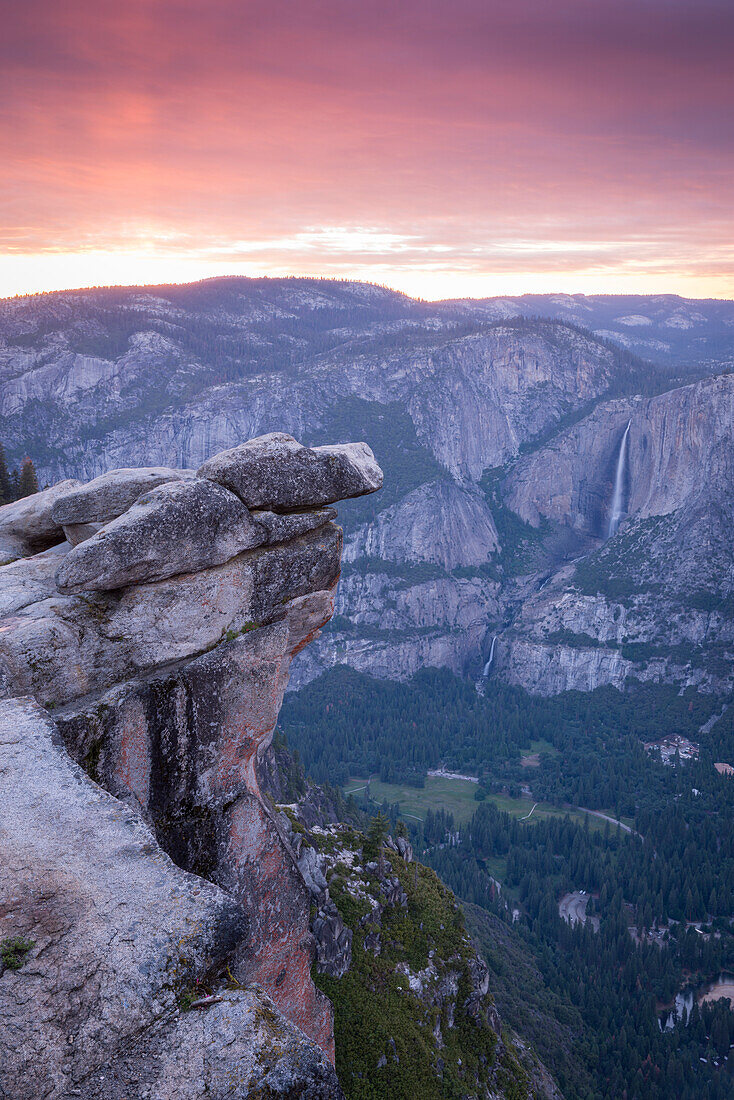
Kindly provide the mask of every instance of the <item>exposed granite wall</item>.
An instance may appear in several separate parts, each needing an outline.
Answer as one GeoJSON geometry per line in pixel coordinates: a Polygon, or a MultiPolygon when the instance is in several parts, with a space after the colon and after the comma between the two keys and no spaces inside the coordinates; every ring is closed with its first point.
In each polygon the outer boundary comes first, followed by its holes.
{"type": "MultiPolygon", "coordinates": [[[[138,495],[142,471],[117,471],[81,488],[76,482],[0,510],[0,532],[28,550],[29,515],[55,547],[0,567],[0,681],[4,696],[34,695],[52,715],[70,756],[155,836],[150,852],[167,852],[177,867],[216,884],[239,917],[239,932],[226,955],[226,975],[234,988],[258,983],[285,1017],[334,1059],[332,1008],[309,977],[314,947],[309,927],[310,897],[288,839],[260,795],[255,766],[272,739],[292,657],[315,636],[332,614],[341,556],[341,532],[324,503],[378,489],[382,475],[364,444],[310,450],[281,435],[252,441],[207,463],[195,478],[188,470],[177,480],[161,470],[158,484],[138,495]],[[59,543],[68,527],[82,541],[59,543]],[[115,588],[115,575],[125,578],[124,586],[115,588]]],[[[24,914],[12,899],[4,901],[8,929],[24,914]]],[[[94,850],[95,822],[89,820],[89,841],[94,850]]]]}

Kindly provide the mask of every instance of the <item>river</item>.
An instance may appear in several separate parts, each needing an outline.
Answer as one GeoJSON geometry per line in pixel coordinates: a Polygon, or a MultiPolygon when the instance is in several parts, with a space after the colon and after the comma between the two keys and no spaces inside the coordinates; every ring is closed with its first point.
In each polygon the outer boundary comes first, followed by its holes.
{"type": "Polygon", "coordinates": [[[731,1002],[731,1007],[734,1008],[734,974],[727,972],[722,972],[716,981],[699,986],[695,993],[690,989],[677,994],[672,1008],[664,1011],[660,1018],[660,1028],[671,1029],[679,1022],[687,1022],[688,1015],[693,1008],[694,996],[699,1006],[705,1002],[709,1002],[728,997],[731,1002]]]}

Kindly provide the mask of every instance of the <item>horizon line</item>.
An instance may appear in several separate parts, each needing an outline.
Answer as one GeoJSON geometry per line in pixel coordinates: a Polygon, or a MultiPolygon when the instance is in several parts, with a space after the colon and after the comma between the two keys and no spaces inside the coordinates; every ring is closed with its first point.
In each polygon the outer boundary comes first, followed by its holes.
{"type": "Polygon", "coordinates": [[[528,291],[518,294],[497,294],[478,297],[467,295],[433,299],[414,296],[389,284],[345,277],[295,274],[281,275],[251,275],[232,273],[223,273],[190,280],[160,282],[95,284],[33,291],[0,297],[0,303],[16,302],[37,298],[102,291],[147,290],[167,287],[191,287],[219,281],[274,282],[297,281],[356,285],[372,287],[389,292],[415,302],[432,305],[439,305],[454,302],[513,300],[524,298],[545,298],[553,296],[590,299],[599,298],[630,298],[653,299],[663,297],[692,302],[733,302],[734,298],[710,296],[704,297],[689,297],[672,291],[613,293],[604,292],[588,293],[581,291],[550,290],[542,292],[528,291]]]}

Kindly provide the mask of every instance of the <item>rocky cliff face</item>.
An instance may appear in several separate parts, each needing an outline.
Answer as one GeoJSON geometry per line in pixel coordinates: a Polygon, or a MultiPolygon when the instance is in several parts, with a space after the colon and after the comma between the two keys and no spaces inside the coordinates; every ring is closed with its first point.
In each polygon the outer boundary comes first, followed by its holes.
{"type": "MultiPolygon", "coordinates": [[[[229,280],[182,287],[86,292],[7,302],[0,306],[0,404],[14,461],[30,451],[47,479],[89,477],[130,462],[191,468],[241,438],[284,427],[314,444],[358,436],[371,439],[389,478],[377,504],[362,500],[341,509],[346,538],[345,569],[332,624],[294,663],[291,687],[342,661],[375,675],[404,678],[430,663],[478,678],[496,634],[499,659],[492,670],[536,691],[623,681],[632,673],[718,688],[721,675],[699,675],[704,655],[721,664],[726,654],[732,562],[723,538],[731,506],[732,413],[730,375],[680,385],[725,362],[731,304],[693,303],[669,297],[629,300],[572,296],[424,304],[379,288],[303,280],[229,280]],[[657,598],[628,608],[634,620],[614,652],[593,652],[578,637],[597,637],[581,603],[572,617],[579,629],[548,624],[536,632],[536,595],[572,596],[565,566],[585,554],[583,595],[597,599],[596,576],[610,566],[613,548],[604,551],[619,445],[628,420],[631,424],[622,498],[629,518],[613,545],[623,547],[636,518],[650,524],[634,536],[634,554],[657,598]],[[701,568],[711,580],[695,586],[720,602],[704,629],[695,615],[679,635],[665,627],[686,613],[678,595],[701,568]],[[636,348],[654,355],[657,339],[663,367],[641,362],[607,341],[627,333],[636,348]],[[649,658],[628,647],[645,643],[656,650],[649,658]],[[539,312],[574,322],[537,321],[539,312]],[[667,598],[673,570],[681,581],[667,598]],[[680,646],[697,646],[692,662],[680,646]]],[[[19,552],[17,535],[9,528],[0,535],[6,559],[19,552]]],[[[605,619],[623,612],[597,603],[596,615],[605,619]]],[[[48,545],[36,534],[33,550],[48,545]]]]}
{"type": "Polygon", "coordinates": [[[311,981],[310,895],[287,835],[260,796],[256,763],[270,743],[292,658],[330,618],[340,566],[341,535],[324,504],[380,488],[382,474],[365,444],[306,449],[286,435],[251,441],[180,477],[124,468],[85,486],[69,483],[0,509],[0,529],[13,534],[15,553],[41,539],[57,545],[0,567],[0,761],[9,798],[1,827],[6,868],[0,895],[0,936],[23,944],[21,968],[0,977],[0,1059],[5,1097],[152,1097],[280,1095],[337,1097],[331,1005],[311,981]],[[70,525],[87,535],[73,547],[63,536],[70,525]]]}
{"type": "Polygon", "coordinates": [[[182,870],[165,855],[141,817],[94,783],[70,758],[51,720],[32,699],[0,701],[0,759],[5,780],[2,825],[3,876],[0,891],[0,932],[3,948],[15,943],[15,956],[4,952],[0,972],[0,1066],[3,1095],[11,1099],[52,1098],[181,1100],[199,1096],[276,1096],[341,1097],[333,1069],[325,1054],[280,1013],[262,989],[229,980],[226,967],[248,929],[248,915],[231,895],[210,882],[182,870]]]}
{"type": "Polygon", "coordinates": [[[463,567],[477,567],[487,563],[499,548],[499,540],[492,516],[483,493],[472,486],[460,486],[451,481],[443,480],[424,484],[378,515],[374,522],[360,526],[347,542],[344,555],[345,561],[352,562],[373,558],[385,562],[430,563],[447,572],[463,567]]]}
{"type": "MultiPolygon", "coordinates": [[[[0,413],[5,418],[7,443],[39,453],[43,439],[43,471],[55,479],[71,469],[88,478],[124,461],[149,466],[155,460],[174,466],[193,466],[239,439],[283,425],[298,434],[312,436],[340,398],[355,397],[382,405],[397,403],[408,410],[419,441],[453,477],[478,479],[485,468],[503,464],[523,441],[542,433],[564,414],[605,393],[615,372],[615,353],[582,333],[550,322],[518,328],[493,324],[469,333],[445,318],[418,337],[412,326],[388,340],[367,340],[351,350],[347,361],[342,345],[317,355],[304,347],[305,363],[291,366],[285,358],[268,371],[255,359],[252,373],[243,368],[224,386],[214,381],[207,360],[187,354],[190,335],[186,329],[166,339],[144,330],[128,337],[126,352],[113,364],[69,349],[94,337],[62,328],[47,336],[42,329],[51,322],[43,305],[11,311],[6,305],[5,346],[1,368],[0,413]],[[37,341],[39,347],[27,352],[12,344],[20,324],[32,330],[22,334],[23,344],[37,341]],[[75,425],[68,420],[73,407],[75,425]]],[[[143,295],[127,303],[131,324],[153,323],[152,312],[160,314],[143,295]]],[[[232,325],[233,333],[256,338],[251,326],[232,325]]],[[[85,302],[68,301],[71,314],[85,302]]],[[[193,326],[202,319],[194,314],[185,324],[193,326]]],[[[172,309],[169,324],[175,319],[184,320],[172,309]]]]}
{"type": "Polygon", "coordinates": [[[607,535],[609,508],[621,439],[629,422],[623,498],[626,513],[644,519],[694,507],[694,501],[708,495],[728,495],[732,482],[732,426],[734,422],[734,382],[731,375],[722,375],[648,399],[639,397],[598,405],[592,414],[515,466],[508,480],[506,503],[524,520],[536,526],[541,515],[603,538],[607,535]]]}
{"type": "Polygon", "coordinates": [[[457,901],[430,869],[417,863],[405,832],[386,836],[381,847],[362,831],[361,812],[349,808],[335,791],[329,795],[309,782],[281,743],[266,753],[259,767],[263,789],[272,797],[312,896],[312,927],[317,943],[315,981],[328,993],[334,1006],[338,1073],[347,1096],[384,1095],[420,1096],[422,1100],[437,1100],[448,1095],[489,1099],[507,1096],[537,1100],[560,1100],[560,1092],[533,1052],[503,1026],[493,1001],[488,969],[467,932],[457,901]]]}
{"type": "Polygon", "coordinates": [[[591,416],[515,467],[507,481],[507,502],[521,517],[537,527],[544,517],[596,537],[597,547],[573,566],[563,568],[525,601],[499,646],[498,665],[511,680],[548,695],[571,687],[588,691],[602,682],[622,686],[628,676],[697,685],[706,690],[726,692],[731,686],[731,658],[734,641],[734,560],[730,535],[734,516],[734,378],[728,374],[655,397],[599,406],[591,416]],[[605,540],[605,514],[599,503],[609,498],[622,435],[629,422],[628,445],[623,480],[624,521],[614,538],[605,540]]]}

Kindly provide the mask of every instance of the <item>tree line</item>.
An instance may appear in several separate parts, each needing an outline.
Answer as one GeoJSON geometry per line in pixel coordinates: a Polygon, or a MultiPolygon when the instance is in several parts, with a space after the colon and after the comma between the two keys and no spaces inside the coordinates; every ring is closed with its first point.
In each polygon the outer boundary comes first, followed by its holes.
{"type": "Polygon", "coordinates": [[[0,506],[31,495],[39,491],[39,486],[33,460],[29,457],[25,457],[22,461],[20,467],[8,468],[4,447],[0,442],[0,506]]]}

